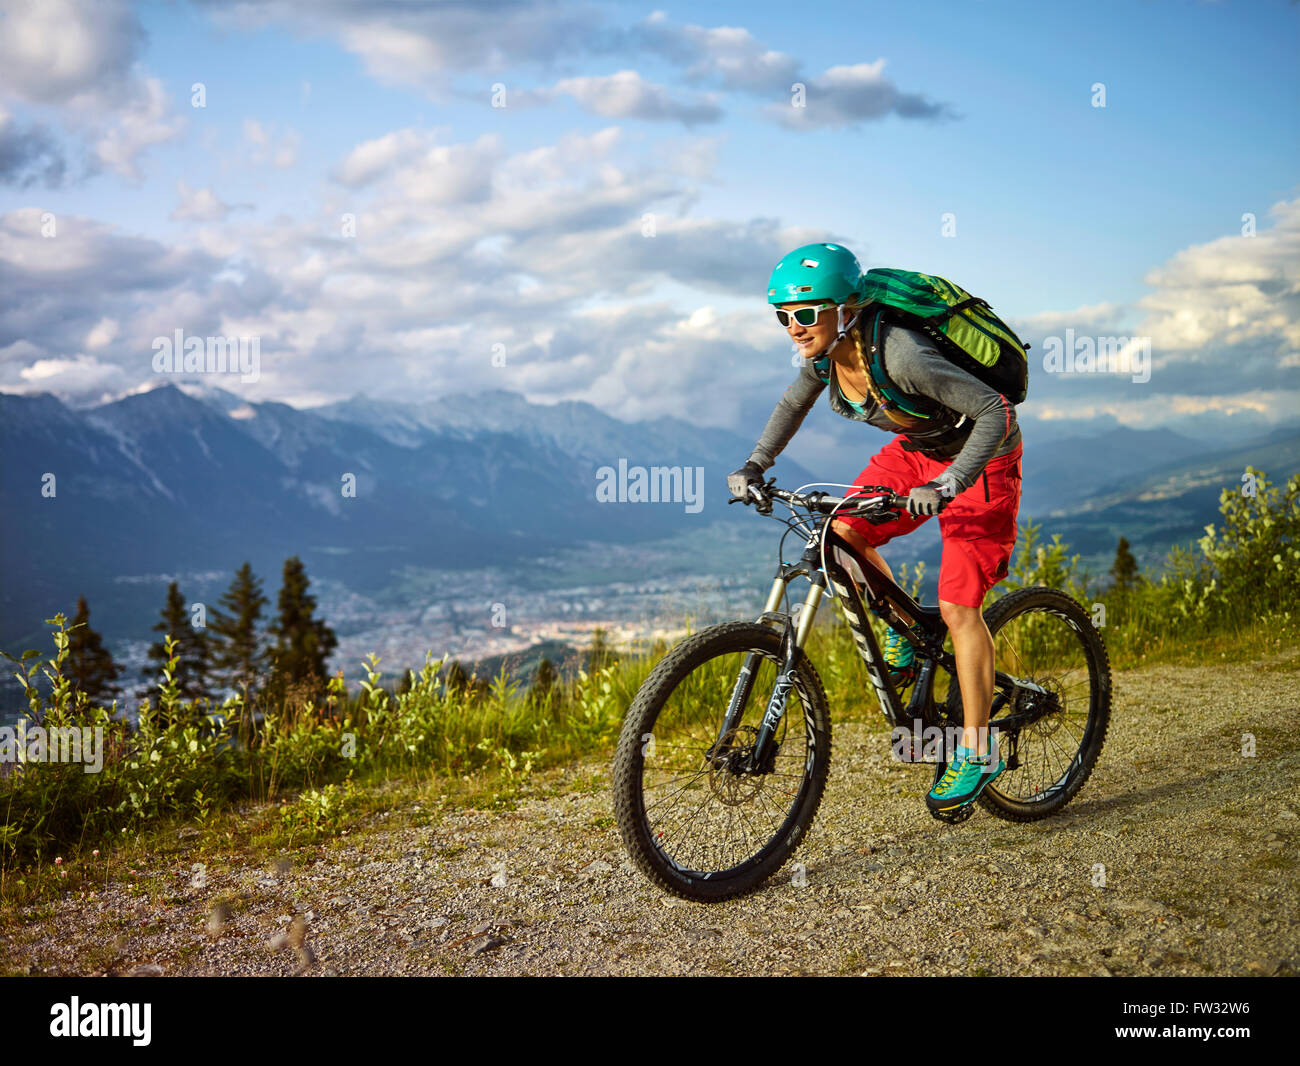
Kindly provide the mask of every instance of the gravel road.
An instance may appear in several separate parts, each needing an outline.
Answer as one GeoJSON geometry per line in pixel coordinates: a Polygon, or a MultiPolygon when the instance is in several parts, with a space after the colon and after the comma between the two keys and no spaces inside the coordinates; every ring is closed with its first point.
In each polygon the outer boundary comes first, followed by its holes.
{"type": "Polygon", "coordinates": [[[835,724],[830,781],[812,833],[793,860],[806,868],[806,885],[788,867],[756,894],[719,904],[687,903],[651,887],[626,859],[611,811],[608,758],[552,772],[513,811],[394,809],[338,840],[302,851],[289,866],[208,868],[196,886],[192,855],[168,858],[168,891],[148,898],[125,875],[86,900],[66,898],[0,937],[0,973],[163,973],[174,975],[559,975],[1068,975],[1294,975],[1300,968],[1300,890],[1296,850],[1300,829],[1300,671],[1293,653],[1267,664],[1152,668],[1115,674],[1113,722],[1100,761],[1086,787],[1059,816],[1026,826],[1000,821],[982,809],[961,827],[949,828],[931,819],[922,805],[931,769],[891,762],[884,725],[835,724]],[[1246,733],[1255,737],[1255,756],[1242,754],[1246,733]]]}

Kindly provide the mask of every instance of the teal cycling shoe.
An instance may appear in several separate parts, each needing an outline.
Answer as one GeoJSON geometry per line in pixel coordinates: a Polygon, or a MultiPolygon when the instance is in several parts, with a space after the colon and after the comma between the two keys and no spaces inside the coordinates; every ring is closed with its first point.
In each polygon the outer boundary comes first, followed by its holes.
{"type": "Polygon", "coordinates": [[[972,803],[987,785],[997,778],[1006,768],[1005,760],[999,755],[997,764],[993,767],[989,755],[977,756],[974,750],[958,746],[951,762],[936,769],[936,782],[926,797],[926,804],[931,812],[951,811],[972,803]]]}
{"type": "Polygon", "coordinates": [[[886,627],[884,650],[885,662],[890,672],[891,681],[896,685],[910,680],[913,674],[914,656],[914,648],[908,639],[891,627],[886,627]]]}

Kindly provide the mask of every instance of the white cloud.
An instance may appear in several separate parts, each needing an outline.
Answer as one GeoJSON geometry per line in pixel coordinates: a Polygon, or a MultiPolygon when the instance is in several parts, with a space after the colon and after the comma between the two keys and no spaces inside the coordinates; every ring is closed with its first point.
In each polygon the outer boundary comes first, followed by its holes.
{"type": "Polygon", "coordinates": [[[390,132],[380,137],[363,142],[352,149],[335,170],[334,178],[342,184],[354,188],[369,184],[385,174],[394,164],[415,154],[428,143],[428,137],[408,128],[390,132]]]}
{"type": "Polygon", "coordinates": [[[1122,424],[1138,428],[1149,428],[1162,425],[1185,426],[1190,419],[1208,415],[1237,416],[1256,416],[1252,423],[1260,426],[1294,419],[1296,411],[1300,411],[1300,389],[1252,390],[1213,396],[1174,393],[1160,396],[1156,404],[1150,395],[1131,395],[1103,401],[1091,400],[1034,405],[1033,417],[1045,422],[1096,419],[1112,417],[1122,424]]]}
{"type": "MultiPolygon", "coordinates": [[[[59,241],[40,238],[40,212],[32,207],[0,216],[0,285],[14,297],[0,313],[1,384],[25,386],[24,365],[42,380],[74,382],[103,371],[66,352],[93,352],[99,365],[119,365],[124,389],[144,374],[151,339],[180,328],[192,334],[259,335],[264,365],[257,397],[344,396],[387,380],[392,395],[455,393],[490,387],[518,388],[541,400],[584,398],[626,418],[675,413],[723,425],[759,390],[786,376],[786,346],[756,297],[771,266],[789,246],[837,236],[762,220],[736,222],[674,214],[690,193],[673,157],[657,151],[642,159],[613,126],[511,154],[496,133],[453,144],[431,131],[402,129],[358,145],[340,161],[335,185],[315,211],[239,227],[204,225],[177,247],[136,238],[91,220],[61,216],[59,241]],[[759,352],[767,369],[720,402],[716,382],[752,362],[759,352]],[[356,238],[331,237],[344,210],[357,214],[356,238]],[[496,342],[507,345],[508,375],[487,358],[496,342]],[[642,215],[656,214],[655,236],[642,235],[642,215]]],[[[1045,333],[1133,334],[1148,320],[1157,362],[1144,386],[1109,375],[1031,375],[1030,415],[1092,410],[1177,417],[1209,402],[1219,412],[1293,401],[1296,276],[1295,204],[1276,208],[1277,225],[1255,236],[1187,248],[1151,273],[1152,294],[1132,305],[1103,303],[1029,316],[1014,323],[1041,358],[1045,333]],[[1202,347],[1177,347],[1190,315],[1202,347]]],[[[209,191],[181,184],[179,211],[216,223],[227,207],[209,191]]],[[[276,138],[260,124],[249,127],[249,144],[265,150],[276,138]]]]}
{"type": "Polygon", "coordinates": [[[8,297],[0,303],[0,340],[11,339],[0,360],[0,387],[22,386],[34,375],[53,391],[73,393],[102,383],[124,389],[149,372],[150,341],[163,330],[140,331],[140,324],[151,313],[163,313],[167,332],[182,324],[208,327],[214,318],[201,310],[229,297],[209,283],[215,262],[201,253],[122,233],[114,227],[73,215],[60,215],[57,240],[42,237],[40,209],[23,208],[0,215],[0,290],[8,297]],[[181,298],[172,294],[192,289],[196,294],[195,313],[183,318],[165,312],[181,298]],[[122,378],[100,381],[111,364],[120,367],[122,378]],[[92,352],[94,356],[79,355],[66,365],[70,353],[92,352]]]}
{"type": "MultiPolygon", "coordinates": [[[[803,75],[800,59],[762,44],[746,27],[674,23],[660,10],[629,27],[610,24],[610,9],[568,0],[502,0],[489,4],[376,5],[366,0],[320,0],[308,6],[284,0],[210,8],[217,21],[249,27],[281,22],[313,34],[327,33],[361,59],[369,75],[384,84],[416,87],[439,99],[452,92],[450,76],[463,72],[482,72],[506,84],[508,100],[534,105],[566,94],[597,115],[698,123],[715,121],[722,112],[716,95],[679,100],[671,87],[645,81],[632,69],[613,74],[566,78],[548,87],[527,90],[519,81],[535,71],[549,72],[567,60],[635,61],[647,55],[671,65],[689,84],[711,83],[724,91],[745,93],[767,99],[788,96],[795,81],[808,85],[810,105],[793,115],[778,104],[766,110],[769,117],[792,128],[847,125],[892,114],[905,118],[932,118],[951,113],[946,106],[930,103],[923,94],[902,91],[882,73],[883,61],[831,68],[815,78],[803,75]]],[[[486,86],[473,97],[487,102],[486,86]]]]}
{"type": "Polygon", "coordinates": [[[724,88],[766,95],[775,92],[788,92],[792,82],[798,79],[800,64],[793,56],[766,48],[744,27],[707,27],[691,24],[673,24],[663,11],[656,11],[635,27],[630,36],[640,47],[684,68],[688,81],[718,80],[724,88]]]}
{"type": "Polygon", "coordinates": [[[407,128],[358,144],[333,171],[336,181],[352,189],[358,189],[384,179],[407,200],[435,204],[447,204],[481,202],[490,198],[496,169],[505,158],[504,143],[499,134],[486,132],[470,143],[436,144],[437,134],[446,130],[419,131],[407,128]]]}
{"type": "Polygon", "coordinates": [[[129,180],[138,181],[141,176],[137,163],[138,156],[148,147],[169,141],[183,131],[188,121],[184,117],[173,114],[161,82],[151,77],[143,80],[139,94],[116,114],[95,145],[96,156],[103,165],[129,180]]]}
{"type": "Polygon", "coordinates": [[[301,135],[295,130],[289,130],[274,151],[271,160],[272,165],[278,169],[290,169],[296,165],[298,160],[298,152],[301,142],[301,135]]]}
{"type": "Polygon", "coordinates": [[[648,82],[635,70],[623,70],[611,75],[565,78],[548,88],[533,90],[518,90],[507,96],[507,104],[527,106],[550,102],[561,96],[570,96],[586,111],[608,117],[681,122],[686,125],[719,121],[723,113],[714,96],[700,97],[690,101],[675,99],[669,90],[661,85],[648,82]]]}
{"type": "Polygon", "coordinates": [[[138,156],[148,148],[175,138],[185,129],[186,119],[174,113],[161,82],[143,72],[137,57],[146,36],[130,6],[118,0],[13,0],[5,10],[0,38],[0,98],[57,108],[68,130],[86,139],[93,161],[129,180],[139,181],[138,156]]]}
{"type": "Polygon", "coordinates": [[[132,68],[145,35],[130,6],[122,0],[8,0],[5,5],[0,40],[0,93],[31,103],[61,105],[75,102],[84,103],[92,96],[112,105],[134,96],[132,68]]]}
{"type": "Polygon", "coordinates": [[[33,392],[52,392],[67,400],[80,401],[98,398],[115,390],[120,390],[130,384],[130,380],[120,367],[100,361],[81,352],[70,358],[53,358],[41,359],[18,371],[23,384],[12,391],[33,392]]]}
{"type": "Polygon", "coordinates": [[[1183,249],[1143,279],[1156,290],[1137,303],[1148,314],[1141,327],[1161,350],[1178,354],[1180,363],[1219,361],[1225,347],[1253,353],[1251,357],[1285,362],[1300,353],[1300,199],[1274,205],[1269,213],[1276,220],[1274,227],[1258,229],[1256,237],[1231,236],[1183,249]]]}
{"type": "Polygon", "coordinates": [[[396,170],[393,179],[395,186],[412,201],[442,204],[460,204],[485,201],[491,198],[495,168],[505,155],[503,140],[497,133],[482,134],[472,143],[433,146],[417,159],[396,170]]]}
{"type": "Polygon", "coordinates": [[[291,127],[285,127],[282,131],[276,123],[265,125],[255,118],[246,118],[242,126],[244,138],[252,147],[250,158],[255,166],[272,166],[278,169],[289,169],[296,165],[301,139],[299,132],[291,127]]]}
{"type": "Polygon", "coordinates": [[[114,319],[105,316],[90,330],[85,339],[85,347],[93,352],[108,345],[119,335],[119,323],[114,319]]]}
{"type": "Polygon", "coordinates": [[[903,118],[937,118],[951,113],[947,106],[930,103],[923,94],[901,91],[884,73],[885,59],[827,68],[820,76],[803,75],[801,62],[791,55],[768,48],[743,27],[726,26],[709,28],[698,25],[672,23],[663,11],[656,11],[640,23],[630,35],[640,46],[683,68],[684,76],[689,82],[715,82],[725,89],[766,98],[779,97],[784,102],[767,104],[762,114],[791,129],[849,126],[893,114],[903,118]],[[804,106],[791,106],[795,84],[804,85],[804,106]]]}
{"type": "Polygon", "coordinates": [[[340,41],[347,50],[362,57],[369,75],[388,84],[420,84],[456,62],[455,53],[433,36],[385,23],[372,22],[342,26],[340,30],[340,41]]]}
{"type": "Polygon", "coordinates": [[[368,74],[383,84],[415,87],[436,95],[447,92],[449,73],[473,70],[512,71],[525,64],[548,66],[561,57],[579,55],[598,47],[608,35],[603,28],[604,11],[588,4],[542,0],[506,0],[494,3],[375,4],[369,0],[322,0],[306,5],[289,0],[259,2],[210,7],[212,17],[225,25],[249,28],[281,23],[311,34],[328,34],[361,60],[368,74]]]}
{"type": "MultiPolygon", "coordinates": [[[[523,387],[556,400],[579,389],[607,398],[615,411],[660,414],[681,409],[681,399],[666,389],[683,374],[705,418],[710,408],[697,381],[720,351],[738,351],[745,341],[735,322],[705,314],[634,309],[663,278],[723,293],[761,289],[762,275],[796,237],[772,223],[743,224],[672,217],[672,207],[687,194],[672,157],[634,158],[613,126],[511,154],[496,133],[458,143],[437,143],[433,133],[401,130],[348,153],[337,174],[366,185],[363,203],[351,188],[328,188],[318,210],[235,227],[216,223],[225,206],[210,191],[179,184],[180,214],[213,219],[175,246],[140,240],[88,219],[60,218],[60,240],[41,240],[35,208],[0,216],[0,284],[14,292],[13,306],[0,311],[0,337],[27,336],[34,347],[0,368],[0,387],[24,386],[17,369],[58,353],[93,351],[101,363],[121,366],[123,390],[147,374],[151,340],[180,328],[190,335],[259,335],[263,362],[257,398],[340,397],[388,381],[392,395],[462,392],[487,387],[523,387]],[[628,309],[625,318],[609,323],[627,337],[596,336],[597,321],[572,317],[594,301],[628,309]],[[499,341],[510,351],[510,383],[485,355],[499,341]],[[330,239],[344,210],[357,214],[357,237],[330,239]],[[662,211],[656,238],[641,236],[641,216],[649,206],[662,211]]],[[[248,130],[250,146],[263,148],[274,136],[261,124],[248,130]]]]}
{"type": "Polygon", "coordinates": [[[891,114],[906,118],[939,118],[952,114],[946,106],[931,103],[919,94],[902,92],[883,74],[884,58],[874,62],[828,68],[822,75],[807,80],[802,100],[798,107],[791,102],[770,104],[763,109],[766,115],[789,129],[836,128],[855,125],[861,121],[879,119],[891,114]]]}
{"type": "Polygon", "coordinates": [[[1300,386],[1300,200],[1278,203],[1269,211],[1275,225],[1257,230],[1256,236],[1228,236],[1182,249],[1144,276],[1150,291],[1129,305],[1107,303],[1016,318],[1011,324],[1031,344],[1028,412],[1035,417],[1071,418],[1110,414],[1128,424],[1156,424],[1200,415],[1252,413],[1273,420],[1295,417],[1300,386]],[[1072,334],[1076,342],[1091,337],[1100,352],[1102,339],[1128,340],[1127,349],[1150,345],[1149,381],[1134,380],[1131,372],[1048,374],[1043,363],[1045,339],[1055,338],[1063,351],[1072,334]]]}
{"type": "Polygon", "coordinates": [[[16,304],[27,301],[49,304],[50,297],[76,299],[90,289],[106,292],[171,287],[203,265],[203,258],[185,249],[121,233],[114,226],[73,215],[60,215],[57,240],[42,236],[42,212],[38,207],[19,208],[0,216],[0,283],[16,304]]]}
{"type": "Polygon", "coordinates": [[[231,210],[231,206],[221,201],[210,188],[192,188],[182,179],[178,179],[177,190],[179,201],[169,216],[172,220],[205,221],[223,221],[231,210]]]}

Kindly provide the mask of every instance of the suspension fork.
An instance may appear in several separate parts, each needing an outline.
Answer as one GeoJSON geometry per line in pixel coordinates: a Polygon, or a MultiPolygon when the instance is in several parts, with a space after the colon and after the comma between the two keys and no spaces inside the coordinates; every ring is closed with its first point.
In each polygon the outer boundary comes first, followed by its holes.
{"type": "MultiPolygon", "coordinates": [[[[746,657],[733,689],[726,712],[713,747],[708,751],[711,756],[725,737],[740,721],[753,688],[755,677],[763,656],[751,651],[746,657]]],[[[775,577],[766,603],[759,620],[763,620],[776,615],[791,577],[782,571],[775,577]]]]}
{"type": "MultiPolygon", "coordinates": [[[[810,573],[810,586],[804,601],[796,611],[796,620],[777,611],[788,584],[802,569],[795,567],[782,569],[775,579],[759,621],[777,621],[782,629],[782,666],[767,705],[747,769],[753,770],[764,766],[769,758],[773,735],[783,716],[789,691],[793,686],[796,667],[803,646],[812,628],[818,606],[825,591],[825,577],[819,572],[810,573]]],[[[717,750],[722,740],[741,720],[763,658],[759,653],[751,652],[747,656],[737,678],[717,740],[710,754],[717,750]]]]}

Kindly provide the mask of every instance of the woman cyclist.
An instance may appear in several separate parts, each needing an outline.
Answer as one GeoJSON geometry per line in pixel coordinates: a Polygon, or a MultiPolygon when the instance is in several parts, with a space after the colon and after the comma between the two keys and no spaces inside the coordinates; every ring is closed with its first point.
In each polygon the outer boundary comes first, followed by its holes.
{"type": "MultiPolygon", "coordinates": [[[[925,796],[931,812],[965,807],[1005,769],[1005,760],[989,758],[987,729],[994,681],[994,648],[981,611],[985,594],[1005,576],[1015,542],[1020,489],[1021,438],[1011,401],[947,360],[924,334],[882,321],[883,368],[894,388],[918,402],[890,403],[867,371],[863,333],[871,321],[863,297],[863,273],[856,257],[843,246],[823,243],[801,246],[784,257],[770,275],[768,300],[803,358],[799,373],[777,404],[747,463],[727,478],[731,495],[743,497],[786,447],[823,389],[830,383],[830,407],[839,415],[895,434],[854,481],[854,485],[881,485],[907,497],[907,514],[879,526],[851,516],[834,520],[833,527],[869,562],[888,575],[891,571],[876,548],[938,515],[943,548],[938,588],[940,612],[951,634],[963,704],[963,737],[946,770],[925,796]]],[[[884,655],[896,680],[910,677],[914,651],[903,635],[888,629],[884,655]]]]}

